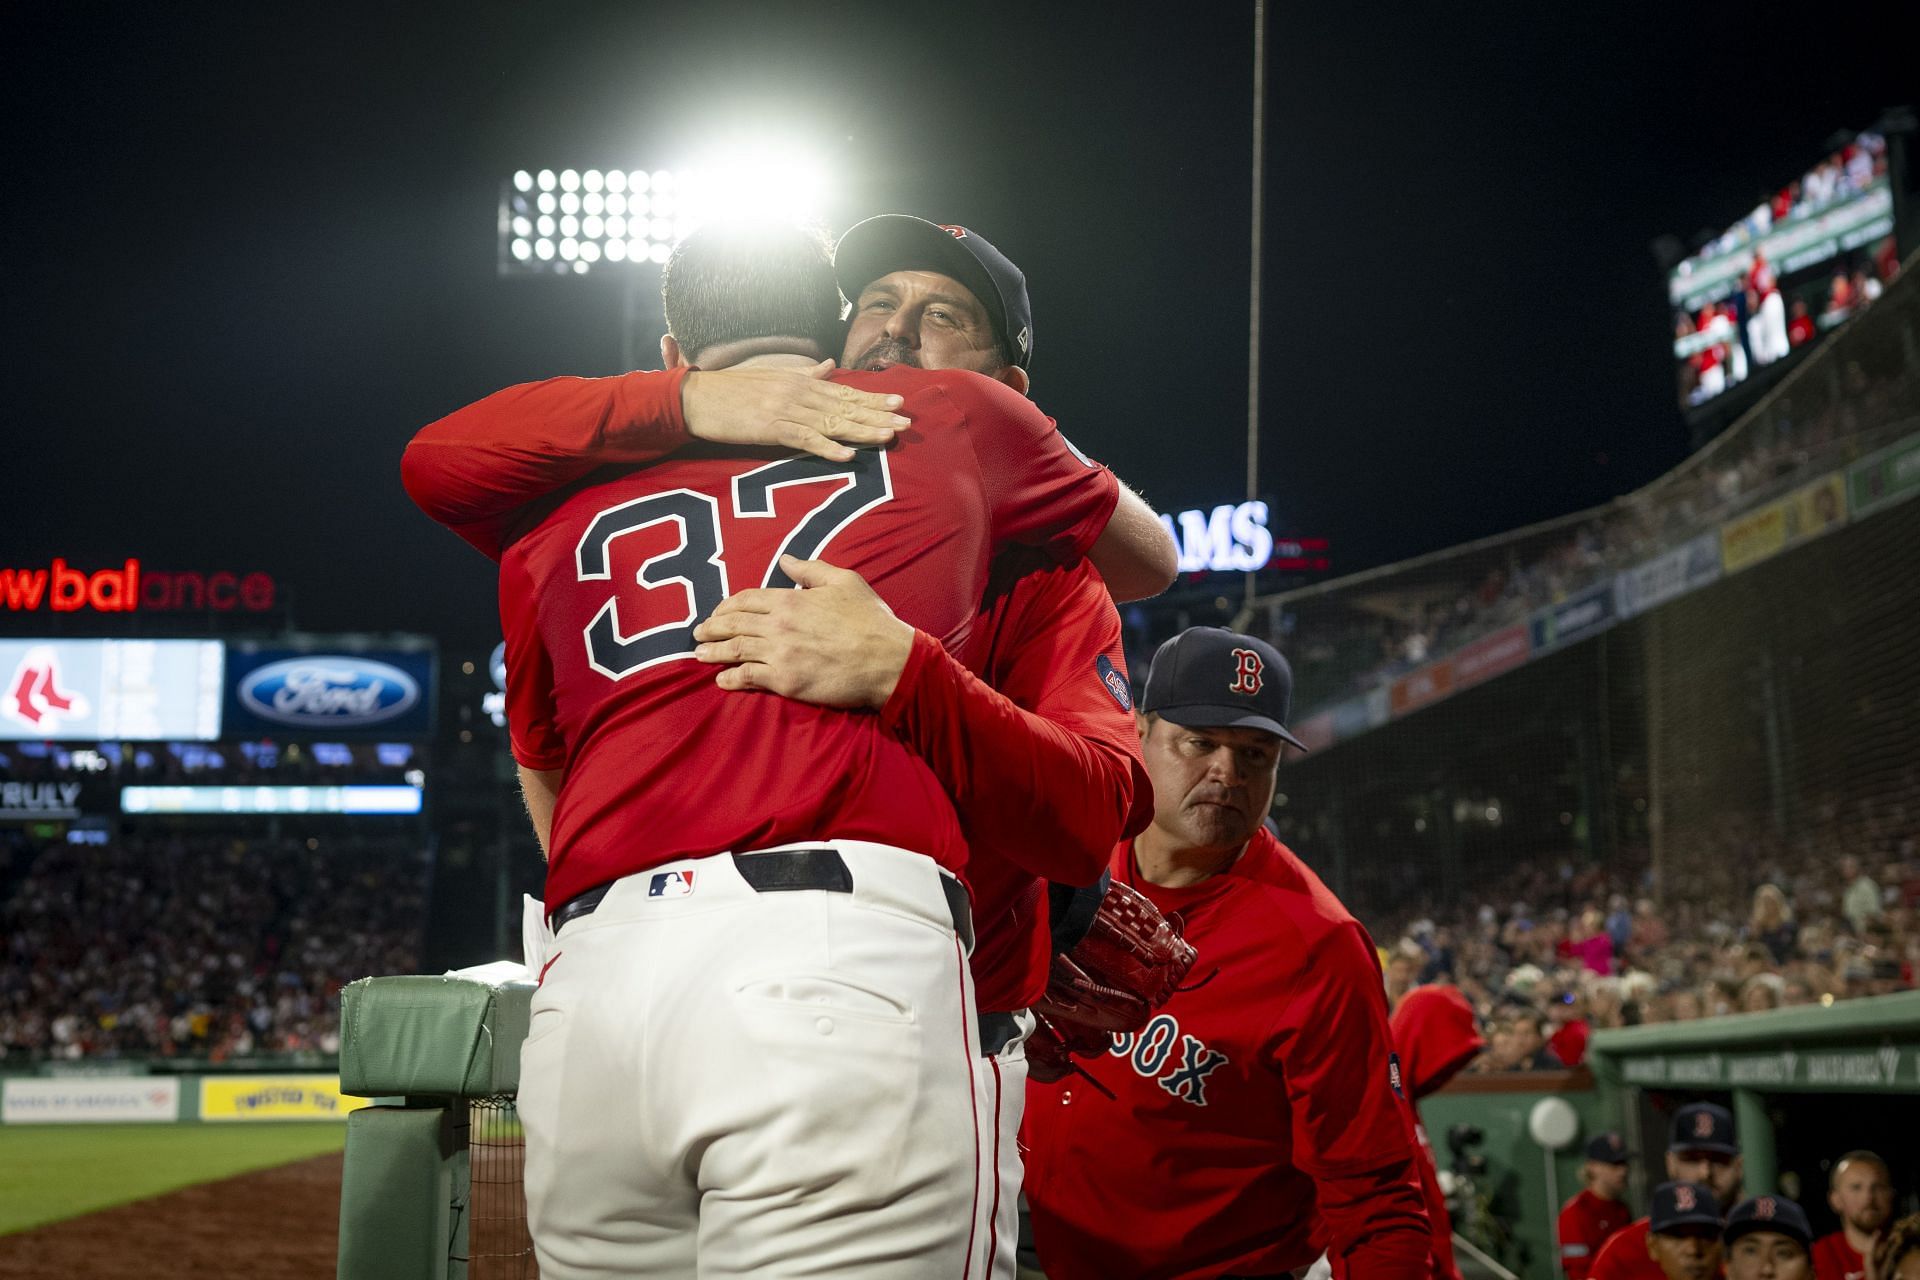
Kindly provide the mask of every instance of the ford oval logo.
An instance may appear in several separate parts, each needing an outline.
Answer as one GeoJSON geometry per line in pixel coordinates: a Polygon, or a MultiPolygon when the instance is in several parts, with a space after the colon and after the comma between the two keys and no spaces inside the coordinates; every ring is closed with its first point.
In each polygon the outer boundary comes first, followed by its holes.
{"type": "Polygon", "coordinates": [[[349,727],[377,725],[398,718],[419,702],[421,689],[413,677],[391,665],[362,658],[328,655],[289,659],[271,663],[248,674],[239,685],[239,698],[248,710],[262,718],[285,725],[349,727]]]}

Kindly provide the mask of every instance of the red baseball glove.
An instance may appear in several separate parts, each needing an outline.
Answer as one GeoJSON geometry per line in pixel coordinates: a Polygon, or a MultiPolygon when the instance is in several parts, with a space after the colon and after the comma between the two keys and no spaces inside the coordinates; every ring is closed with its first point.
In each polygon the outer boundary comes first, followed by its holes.
{"type": "Polygon", "coordinates": [[[1046,992],[1034,1008],[1039,1024],[1026,1049],[1030,1077],[1044,1081],[1057,1080],[1074,1069],[1070,1056],[1094,1057],[1108,1049],[1114,1032],[1138,1032],[1170,997],[1195,963],[1196,950],[1146,897],[1124,884],[1110,883],[1086,933],[1068,952],[1054,954],[1046,992]]]}

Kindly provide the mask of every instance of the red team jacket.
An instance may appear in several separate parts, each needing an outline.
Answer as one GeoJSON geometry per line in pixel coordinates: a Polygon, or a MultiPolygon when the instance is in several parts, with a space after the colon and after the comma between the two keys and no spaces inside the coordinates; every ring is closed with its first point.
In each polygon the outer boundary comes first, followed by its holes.
{"type": "MultiPolygon", "coordinates": [[[[546,900],[555,905],[611,879],[674,859],[832,836],[915,848],[958,872],[966,855],[951,803],[929,769],[872,715],[818,708],[784,699],[729,695],[713,686],[713,670],[691,660],[691,628],[734,589],[779,583],[778,554],[825,557],[859,571],[904,619],[950,645],[963,643],[971,628],[993,550],[1014,543],[1039,544],[1063,559],[1082,555],[1104,527],[1118,494],[1113,477],[1076,454],[1024,397],[978,374],[895,370],[834,375],[851,385],[903,394],[914,424],[889,451],[863,451],[849,464],[765,451],[750,455],[689,446],[647,468],[564,491],[503,555],[500,594],[507,643],[508,713],[515,756],[524,766],[566,771],[554,821],[546,900]]],[[[551,391],[550,419],[582,420],[580,397],[597,400],[602,423],[626,411],[636,376],[563,381],[551,391]]],[[[538,387],[516,389],[485,400],[517,424],[537,420],[538,387]]]]}
{"type": "Polygon", "coordinates": [[[1865,1280],[1865,1259],[1848,1244],[1844,1229],[1815,1240],[1811,1252],[1815,1277],[1819,1280],[1865,1280]]]}
{"type": "Polygon", "coordinates": [[[1558,1217],[1557,1236],[1565,1280],[1587,1280],[1593,1273],[1599,1255],[1609,1239],[1627,1227],[1632,1219],[1631,1209],[1624,1203],[1597,1196],[1590,1189],[1584,1189],[1567,1201],[1558,1217]]]}
{"type": "MultiPolygon", "coordinates": [[[[1402,1070],[1403,1088],[1412,1102],[1440,1089],[1485,1047],[1472,1006],[1456,987],[1424,984],[1407,993],[1391,1016],[1390,1027],[1402,1070]]],[[[1461,1280],[1452,1245],[1451,1221],[1439,1181],[1436,1157],[1423,1124],[1417,1120],[1414,1128],[1421,1156],[1419,1173],[1432,1232],[1431,1274],[1435,1280],[1461,1280]]]]}
{"type": "Polygon", "coordinates": [[[881,718],[930,766],[958,808],[970,853],[969,869],[978,940],[972,963],[980,1012],[1007,1012],[1031,1006],[1045,988],[1051,954],[1043,877],[1079,886],[1097,880],[1113,844],[1136,834],[1151,819],[1152,799],[1133,718],[1118,615],[1100,575],[1085,561],[1062,567],[1036,551],[1016,547],[995,560],[985,600],[960,658],[950,657],[923,633],[881,718]]]}
{"type": "Polygon", "coordinates": [[[1291,851],[1263,829],[1232,868],[1190,889],[1164,890],[1137,877],[1130,843],[1116,847],[1110,868],[1167,912],[1178,913],[1201,958],[1187,984],[1138,1035],[1119,1036],[1106,1057],[1084,1064],[1114,1100],[1078,1076],[1030,1087],[1022,1138],[1028,1150],[1026,1187],[1042,1263],[1052,1280],[1114,1280],[1272,1273],[1310,1264],[1327,1245],[1351,1274],[1371,1280],[1426,1280],[1431,1241],[1415,1163],[1410,1115],[1391,1074],[1386,1002],[1373,947],[1362,928],[1291,851]]]}

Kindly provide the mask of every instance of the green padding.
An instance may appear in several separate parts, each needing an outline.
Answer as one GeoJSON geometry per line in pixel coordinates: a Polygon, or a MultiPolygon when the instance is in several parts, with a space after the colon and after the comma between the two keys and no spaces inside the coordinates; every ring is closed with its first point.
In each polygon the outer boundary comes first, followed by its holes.
{"type": "Polygon", "coordinates": [[[427,976],[394,976],[361,979],[342,991],[341,1089],[349,1095],[371,1097],[386,1095],[484,1097],[514,1092],[519,1082],[519,1050],[527,1034],[532,984],[520,983],[496,986],[459,978],[427,976]]]}
{"type": "Polygon", "coordinates": [[[421,1280],[465,1276],[468,1179],[465,1133],[456,1120],[466,1113],[437,1108],[370,1107],[349,1116],[342,1186],[337,1277],[341,1280],[421,1280]]]}

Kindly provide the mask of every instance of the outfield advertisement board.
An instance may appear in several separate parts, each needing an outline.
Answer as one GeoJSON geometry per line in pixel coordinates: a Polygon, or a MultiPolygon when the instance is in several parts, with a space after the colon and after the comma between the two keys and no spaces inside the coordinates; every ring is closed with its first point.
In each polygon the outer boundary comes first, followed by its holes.
{"type": "Polygon", "coordinates": [[[433,653],[426,650],[363,650],[346,648],[308,651],[229,646],[225,715],[228,734],[305,735],[327,738],[376,735],[386,738],[420,736],[432,732],[433,653]]]}
{"type": "Polygon", "coordinates": [[[1721,544],[1718,534],[1703,534],[1666,553],[1618,575],[1616,582],[1616,606],[1622,618],[1630,617],[1712,583],[1721,576],[1721,544]]]}
{"type": "Polygon", "coordinates": [[[172,1123],[180,1117],[180,1081],[176,1078],[128,1076],[97,1077],[40,1078],[10,1077],[0,1084],[0,1124],[124,1123],[133,1122],[172,1123]]]}
{"type": "Polygon", "coordinates": [[[208,1077],[200,1079],[199,1107],[201,1120],[212,1122],[245,1121],[344,1120],[348,1113],[370,1104],[368,1099],[341,1095],[338,1075],[316,1075],[308,1076],[252,1076],[208,1077]]]}
{"type": "Polygon", "coordinates": [[[0,640],[0,739],[51,741],[114,740],[211,740],[220,737],[223,647],[219,642],[187,640],[7,640],[0,640]]]}

